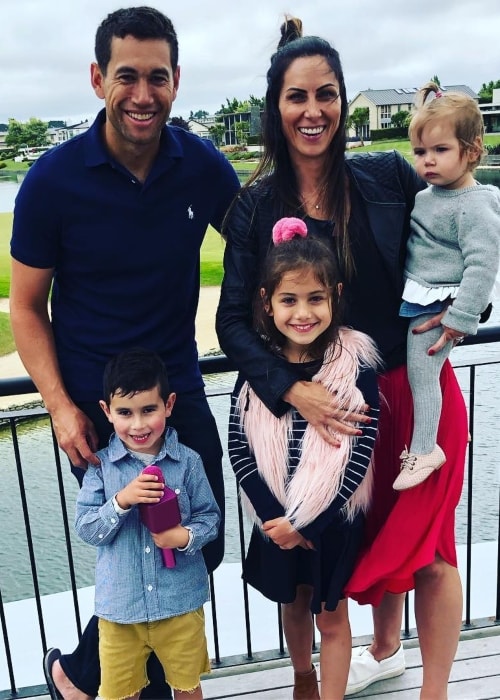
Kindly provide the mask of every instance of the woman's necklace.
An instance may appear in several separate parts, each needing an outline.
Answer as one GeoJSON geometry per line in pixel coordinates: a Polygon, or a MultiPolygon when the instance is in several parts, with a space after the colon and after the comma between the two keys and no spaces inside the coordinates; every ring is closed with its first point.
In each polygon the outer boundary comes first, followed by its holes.
{"type": "Polygon", "coordinates": [[[314,210],[316,212],[324,211],[326,207],[326,188],[324,184],[322,184],[311,190],[311,194],[301,193],[300,198],[302,202],[302,207],[306,213],[314,210]]]}
{"type": "Polygon", "coordinates": [[[317,212],[323,211],[325,208],[325,193],[324,188],[320,188],[322,189],[315,191],[312,196],[307,196],[301,195],[302,207],[306,213],[313,210],[317,212]]]}

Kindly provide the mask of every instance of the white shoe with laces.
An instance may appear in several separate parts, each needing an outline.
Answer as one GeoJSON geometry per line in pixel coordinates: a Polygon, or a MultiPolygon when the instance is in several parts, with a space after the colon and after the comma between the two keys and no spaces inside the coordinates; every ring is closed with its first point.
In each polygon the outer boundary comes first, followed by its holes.
{"type": "Polygon", "coordinates": [[[406,448],[400,455],[401,463],[401,469],[400,473],[393,484],[393,488],[398,491],[409,489],[415,487],[427,479],[427,477],[442,466],[447,459],[443,451],[437,443],[431,453],[425,454],[419,454],[408,452],[406,448]]]}
{"type": "Polygon", "coordinates": [[[397,651],[391,656],[380,661],[376,660],[368,649],[368,647],[361,647],[353,649],[346,691],[345,696],[353,695],[363,690],[373,683],[378,681],[395,677],[403,674],[405,670],[405,661],[402,643],[397,651]]]}

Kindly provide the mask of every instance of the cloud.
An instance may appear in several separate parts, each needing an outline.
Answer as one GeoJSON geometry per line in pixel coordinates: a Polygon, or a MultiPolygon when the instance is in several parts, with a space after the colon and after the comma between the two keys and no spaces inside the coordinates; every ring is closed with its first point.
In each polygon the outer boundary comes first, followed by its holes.
{"type": "MultiPolygon", "coordinates": [[[[354,0],[349,3],[334,3],[330,0],[296,0],[291,8],[279,0],[254,0],[244,7],[235,0],[219,0],[215,5],[201,0],[177,3],[166,9],[164,1],[151,0],[150,4],[170,14],[178,32],[180,45],[181,85],[172,114],[184,116],[199,109],[215,112],[229,98],[245,99],[251,94],[263,96],[265,89],[265,74],[279,35],[279,26],[286,11],[303,18],[305,32],[322,36],[335,44],[341,53],[349,98],[366,88],[417,87],[437,73],[443,84],[467,84],[477,91],[483,82],[500,79],[500,56],[497,48],[500,23],[500,4],[482,0],[421,0],[417,4],[399,0],[388,3],[354,0]]],[[[24,120],[30,117],[75,121],[93,116],[101,106],[90,86],[89,71],[96,28],[105,15],[122,4],[105,0],[77,0],[55,3],[51,0],[2,0],[2,39],[0,43],[0,64],[2,72],[2,97],[0,103],[0,122],[6,122],[9,117],[24,120]]]]}

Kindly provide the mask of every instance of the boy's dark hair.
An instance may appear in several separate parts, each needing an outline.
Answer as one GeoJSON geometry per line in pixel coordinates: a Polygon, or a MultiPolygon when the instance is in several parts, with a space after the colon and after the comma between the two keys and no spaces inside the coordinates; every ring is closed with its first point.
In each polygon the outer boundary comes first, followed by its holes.
{"type": "Polygon", "coordinates": [[[108,405],[113,395],[131,396],[141,391],[148,390],[158,386],[163,402],[167,400],[170,393],[169,381],[164,363],[156,353],[142,348],[132,348],[116,355],[106,365],[103,378],[103,396],[108,405]]]}
{"type": "Polygon", "coordinates": [[[299,273],[311,270],[319,283],[329,290],[332,313],[332,320],[329,327],[308,347],[304,347],[304,351],[314,359],[322,359],[328,346],[336,341],[338,336],[338,329],[343,317],[343,298],[339,286],[342,280],[334,253],[326,242],[316,237],[309,235],[305,237],[297,236],[290,240],[271,247],[264,262],[261,278],[254,305],[254,324],[256,329],[274,352],[280,352],[286,341],[284,335],[280,332],[266,309],[271,303],[271,298],[286,273],[295,271],[299,273]],[[263,298],[260,293],[260,288],[266,290],[263,298]]]}
{"type": "Polygon", "coordinates": [[[122,38],[131,36],[139,40],[162,39],[166,41],[170,47],[172,70],[176,70],[178,63],[178,42],[176,32],[170,19],[156,9],[146,6],[119,9],[111,13],[105,18],[97,29],[95,41],[95,53],[97,64],[105,76],[111,56],[111,45],[113,37],[122,38]]]}

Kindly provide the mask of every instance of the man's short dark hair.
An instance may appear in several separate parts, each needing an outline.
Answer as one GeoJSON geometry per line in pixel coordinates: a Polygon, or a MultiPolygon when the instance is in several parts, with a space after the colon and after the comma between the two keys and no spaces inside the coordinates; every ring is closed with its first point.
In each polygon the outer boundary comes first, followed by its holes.
{"type": "Polygon", "coordinates": [[[103,378],[103,389],[104,399],[108,405],[112,397],[117,394],[121,396],[132,396],[141,391],[146,391],[158,386],[161,398],[166,402],[170,393],[169,382],[165,366],[161,358],[155,353],[146,349],[137,347],[121,352],[110,360],[106,365],[103,378]]]}
{"type": "Polygon", "coordinates": [[[170,19],[156,9],[146,6],[119,9],[109,14],[102,22],[97,30],[95,42],[95,53],[97,64],[105,76],[111,56],[111,45],[113,37],[124,38],[129,35],[139,40],[158,39],[164,39],[170,46],[171,61],[173,72],[178,66],[178,42],[176,32],[170,19]]]}

